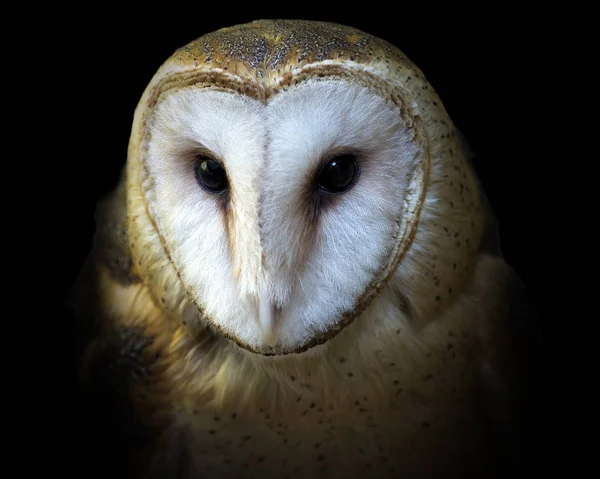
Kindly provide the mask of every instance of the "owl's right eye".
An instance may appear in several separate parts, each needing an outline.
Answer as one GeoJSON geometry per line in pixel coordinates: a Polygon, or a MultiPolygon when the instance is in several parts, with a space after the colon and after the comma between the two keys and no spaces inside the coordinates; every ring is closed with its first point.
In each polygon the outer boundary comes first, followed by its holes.
{"type": "Polygon", "coordinates": [[[211,193],[222,193],[228,186],[227,176],[223,167],[216,161],[204,155],[198,155],[194,168],[196,179],[202,188],[211,193]]]}

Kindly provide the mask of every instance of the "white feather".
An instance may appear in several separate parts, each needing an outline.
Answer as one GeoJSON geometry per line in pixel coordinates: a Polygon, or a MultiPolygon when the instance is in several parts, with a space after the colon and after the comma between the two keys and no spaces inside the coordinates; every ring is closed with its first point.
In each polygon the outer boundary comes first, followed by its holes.
{"type": "Polygon", "coordinates": [[[397,227],[397,217],[407,194],[407,180],[416,167],[421,151],[402,119],[398,106],[362,86],[333,80],[309,80],[276,95],[265,104],[234,93],[204,89],[184,89],[171,94],[159,104],[151,124],[147,164],[155,181],[157,222],[186,285],[210,319],[224,331],[259,350],[276,339],[281,348],[292,350],[333,327],[343,313],[351,310],[389,257],[397,227]],[[326,155],[347,149],[361,152],[359,180],[355,186],[330,206],[322,209],[314,225],[311,211],[303,209],[302,195],[315,176],[326,155]],[[223,162],[230,182],[231,196],[229,211],[225,214],[217,198],[198,186],[193,171],[193,151],[206,149],[223,162]],[[272,305],[277,305],[277,338],[263,331],[275,332],[272,305]],[[264,286],[269,297],[259,297],[264,286]]]}

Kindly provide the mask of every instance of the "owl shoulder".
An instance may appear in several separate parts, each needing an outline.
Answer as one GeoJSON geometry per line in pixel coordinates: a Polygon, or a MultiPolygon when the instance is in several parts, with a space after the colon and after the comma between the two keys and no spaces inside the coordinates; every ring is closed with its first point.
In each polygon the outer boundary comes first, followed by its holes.
{"type": "Polygon", "coordinates": [[[76,448],[82,463],[94,464],[99,477],[113,476],[114,471],[122,471],[125,477],[134,477],[132,469],[137,452],[154,447],[148,441],[159,436],[166,427],[164,420],[153,419],[153,412],[165,409],[161,385],[164,380],[164,352],[172,332],[165,326],[164,313],[156,304],[144,282],[135,274],[128,241],[125,182],[123,177],[116,189],[99,203],[96,210],[96,231],[93,247],[75,283],[66,304],[73,314],[77,374],[74,385],[75,417],[77,432],[76,448]]]}
{"type": "Polygon", "coordinates": [[[528,449],[531,441],[530,420],[532,409],[531,397],[535,387],[534,383],[541,373],[537,366],[542,353],[536,328],[539,323],[539,311],[534,299],[514,269],[504,260],[498,248],[494,247],[488,252],[482,252],[478,267],[481,273],[479,284],[481,303],[485,307],[482,316],[485,320],[480,322],[479,331],[481,344],[479,362],[478,389],[484,414],[491,435],[497,441],[495,450],[509,477],[526,466],[528,449]]]}

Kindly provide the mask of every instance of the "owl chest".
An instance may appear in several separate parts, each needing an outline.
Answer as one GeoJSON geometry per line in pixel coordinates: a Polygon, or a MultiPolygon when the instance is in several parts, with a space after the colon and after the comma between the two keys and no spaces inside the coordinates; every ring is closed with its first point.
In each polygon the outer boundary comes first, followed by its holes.
{"type": "Polygon", "coordinates": [[[431,469],[446,469],[478,441],[473,398],[470,382],[463,377],[425,377],[418,382],[402,384],[397,380],[391,379],[388,386],[377,390],[357,386],[343,392],[343,396],[318,397],[308,391],[293,398],[290,394],[280,401],[257,401],[256,408],[228,407],[208,413],[197,408],[186,413],[186,421],[190,436],[189,446],[190,468],[199,474],[218,474],[222,477],[392,477],[402,473],[417,478],[431,469]],[[431,462],[432,454],[437,460],[431,462]]]}

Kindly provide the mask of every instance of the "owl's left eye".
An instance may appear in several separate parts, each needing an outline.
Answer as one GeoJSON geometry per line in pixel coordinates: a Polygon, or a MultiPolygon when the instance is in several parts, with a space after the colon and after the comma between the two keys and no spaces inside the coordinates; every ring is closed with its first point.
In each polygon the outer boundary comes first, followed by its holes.
{"type": "Polygon", "coordinates": [[[335,157],[328,162],[321,170],[318,176],[318,183],[321,189],[329,193],[338,194],[346,192],[355,184],[358,177],[359,171],[355,156],[351,154],[343,154],[335,157]]]}
{"type": "Polygon", "coordinates": [[[197,182],[206,190],[211,193],[219,193],[224,191],[228,185],[227,176],[223,167],[216,161],[204,155],[199,155],[195,164],[194,169],[197,182]]]}

